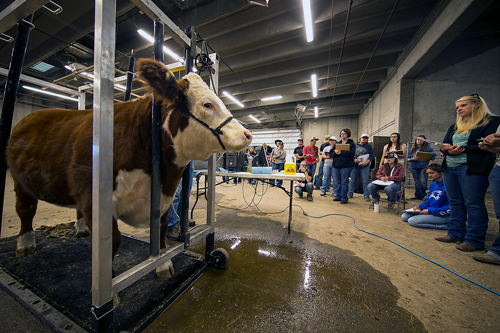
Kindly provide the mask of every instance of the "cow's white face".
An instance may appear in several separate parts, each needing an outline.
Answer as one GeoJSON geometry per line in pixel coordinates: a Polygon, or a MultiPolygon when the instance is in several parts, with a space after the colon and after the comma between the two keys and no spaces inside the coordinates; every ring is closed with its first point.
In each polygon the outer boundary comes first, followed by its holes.
{"type": "MultiPolygon", "coordinates": [[[[211,154],[224,151],[216,135],[210,130],[194,119],[190,117],[188,126],[177,134],[173,139],[177,156],[176,163],[180,166],[184,166],[191,160],[206,160],[211,154]]],[[[214,92],[210,90],[206,84],[197,74],[190,73],[183,78],[189,82],[189,88],[186,95],[191,109],[189,110],[192,114],[205,123],[214,130],[232,116],[221,100],[214,92]]],[[[224,146],[227,151],[239,151],[251,144],[252,136],[237,120],[233,119],[221,128],[222,134],[220,138],[224,146]]],[[[164,123],[164,127],[168,132],[168,125],[164,123]]]]}

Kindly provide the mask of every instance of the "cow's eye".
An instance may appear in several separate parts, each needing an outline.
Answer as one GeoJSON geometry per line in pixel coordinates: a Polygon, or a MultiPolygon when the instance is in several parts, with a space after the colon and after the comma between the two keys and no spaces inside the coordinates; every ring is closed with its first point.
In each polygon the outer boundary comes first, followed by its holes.
{"type": "Polygon", "coordinates": [[[212,104],[208,102],[204,103],[203,106],[207,109],[212,109],[212,104]]]}

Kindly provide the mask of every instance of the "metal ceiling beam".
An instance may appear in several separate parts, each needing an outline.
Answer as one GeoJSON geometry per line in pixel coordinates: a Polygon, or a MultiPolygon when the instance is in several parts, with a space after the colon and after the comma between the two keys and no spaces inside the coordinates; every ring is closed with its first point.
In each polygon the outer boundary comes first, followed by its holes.
{"type": "MultiPolygon", "coordinates": [[[[170,35],[180,46],[184,47],[190,47],[191,43],[190,38],[188,38],[186,34],[151,0],[131,0],[135,5],[149,17],[153,20],[159,19],[165,24],[164,28],[166,33],[170,35]]],[[[196,53],[200,53],[200,49],[196,46],[196,53]]]]}
{"type": "MultiPolygon", "coordinates": [[[[21,73],[20,79],[21,81],[34,84],[54,90],[66,93],[75,96],[80,96],[80,92],[79,91],[51,83],[46,81],[35,78],[22,74],[21,73]]],[[[0,69],[0,75],[2,75],[7,76],[9,71],[7,69],[1,68],[0,69]]]]}
{"type": "Polygon", "coordinates": [[[11,4],[6,7],[0,14],[0,34],[4,33],[11,28],[17,24],[18,22],[34,12],[44,5],[49,0],[14,0],[11,4]]]}

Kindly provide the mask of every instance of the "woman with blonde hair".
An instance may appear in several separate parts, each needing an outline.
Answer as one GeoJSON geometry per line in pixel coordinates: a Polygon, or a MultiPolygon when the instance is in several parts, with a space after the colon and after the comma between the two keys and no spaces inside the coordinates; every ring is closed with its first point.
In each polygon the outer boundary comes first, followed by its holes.
{"type": "Polygon", "coordinates": [[[484,249],[486,231],[488,226],[488,216],[484,200],[486,191],[488,187],[488,177],[493,167],[495,155],[488,151],[480,149],[478,144],[482,139],[496,131],[500,123],[500,117],[492,115],[485,102],[477,93],[469,96],[464,96],[456,101],[456,110],[457,114],[456,123],[449,128],[444,138],[441,150],[445,157],[442,164],[444,182],[450,205],[450,217],[448,223],[448,236],[436,237],[438,241],[450,243],[464,242],[456,247],[457,249],[468,252],[484,249]]]}

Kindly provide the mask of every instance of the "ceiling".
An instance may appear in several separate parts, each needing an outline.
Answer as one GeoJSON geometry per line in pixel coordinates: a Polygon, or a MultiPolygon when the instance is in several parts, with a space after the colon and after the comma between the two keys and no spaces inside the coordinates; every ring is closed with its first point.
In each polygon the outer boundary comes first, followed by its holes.
{"type": "MultiPolygon", "coordinates": [[[[152,0],[181,30],[194,25],[199,39],[205,39],[210,50],[220,55],[219,92],[226,91],[245,104],[243,108],[225,97],[221,97],[234,116],[254,128],[279,126],[314,117],[314,106],[319,108],[319,117],[358,115],[397,63],[398,59],[427,18],[443,1],[431,0],[311,0],[314,40],[307,43],[301,0],[270,0],[268,7],[249,4],[247,0],[152,0]],[[312,97],[311,74],[318,76],[318,97],[312,97]],[[281,94],[283,99],[265,102],[260,99],[281,94]],[[304,112],[296,112],[297,104],[308,106],[304,112]],[[261,120],[261,125],[249,118],[249,113],[261,120]]],[[[22,74],[76,89],[89,82],[89,78],[74,74],[63,66],[75,62],[87,67],[93,65],[94,27],[94,1],[52,0],[64,9],[57,15],[44,8],[37,9],[32,20],[35,27],[31,30],[22,74]],[[30,68],[40,61],[53,65],[53,69],[43,73],[30,68]]],[[[137,57],[152,57],[153,46],[136,31],[141,28],[153,36],[153,20],[137,8],[133,1],[116,0],[117,13],[116,56],[117,77],[123,75],[127,70],[129,53],[134,49],[137,57]]],[[[8,68],[13,44],[0,40],[0,68],[8,68]]],[[[19,98],[33,95],[45,99],[44,104],[63,103],[60,99],[47,97],[19,88],[19,98]]],[[[482,35],[496,28],[483,24],[467,32],[467,36],[482,35]]],[[[184,51],[172,38],[166,36],[165,45],[182,57],[184,51]]],[[[16,26],[2,29],[0,24],[0,32],[15,37],[16,26]]],[[[123,100],[123,93],[116,90],[115,100],[123,100]]],[[[498,6],[484,15],[498,15],[498,6]]],[[[175,61],[165,54],[165,64],[175,61]]],[[[5,77],[0,76],[0,84],[4,87],[5,77]]],[[[134,94],[139,96],[143,92],[135,88],[134,94]]],[[[7,4],[0,5],[0,11],[4,10],[7,4]]],[[[49,3],[47,7],[54,10],[54,5],[49,3]]],[[[73,101],[68,106],[76,108],[73,101]]],[[[86,105],[91,106],[90,96],[86,105]]]]}

